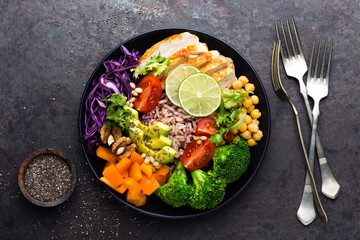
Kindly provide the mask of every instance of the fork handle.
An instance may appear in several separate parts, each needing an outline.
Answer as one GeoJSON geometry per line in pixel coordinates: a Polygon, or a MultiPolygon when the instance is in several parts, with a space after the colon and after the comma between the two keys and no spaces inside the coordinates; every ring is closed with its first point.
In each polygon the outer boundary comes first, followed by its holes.
{"type": "MultiPolygon", "coordinates": [[[[323,148],[318,134],[316,130],[315,142],[316,150],[319,161],[322,181],[322,193],[327,197],[331,199],[335,199],[338,195],[340,190],[340,186],[334,176],[332,172],[325,156],[323,148]]],[[[311,109],[308,96],[306,87],[303,81],[301,81],[302,77],[299,80],[300,90],[301,93],[303,97],[308,115],[311,125],[313,121],[312,109],[311,111],[311,109]]]]}
{"type": "Polygon", "coordinates": [[[301,127],[299,117],[296,108],[293,103],[289,101],[290,105],[291,105],[295,115],[297,126],[298,131],[301,144],[306,162],[307,171],[305,185],[301,203],[297,215],[298,219],[305,225],[309,224],[314,220],[316,216],[313,203],[315,202],[316,207],[321,219],[325,222],[327,222],[327,217],[325,212],[322,206],[316,186],[310,162],[309,161],[307,153],[303,139],[301,127]]]}
{"type": "MultiPolygon", "coordinates": [[[[313,109],[312,114],[313,114],[312,129],[310,145],[309,152],[309,163],[311,171],[306,174],[311,176],[313,171],[314,166],[315,148],[315,138],[317,129],[317,125],[319,113],[319,100],[315,100],[313,109]]],[[[317,209],[320,217],[323,222],[327,223],[328,221],[326,213],[321,204],[320,200],[315,202],[317,209]]],[[[306,177],[305,186],[310,183],[313,183],[311,182],[310,182],[308,177],[306,177]]],[[[313,190],[315,189],[314,193],[316,193],[317,195],[316,186],[315,187],[314,185],[313,190]]]]}

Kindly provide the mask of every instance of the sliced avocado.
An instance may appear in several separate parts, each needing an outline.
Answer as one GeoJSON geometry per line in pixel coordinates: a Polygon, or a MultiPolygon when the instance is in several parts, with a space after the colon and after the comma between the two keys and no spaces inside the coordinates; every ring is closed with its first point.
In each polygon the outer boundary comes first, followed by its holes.
{"type": "Polygon", "coordinates": [[[172,142],[172,140],[162,135],[161,135],[157,138],[151,138],[147,143],[145,140],[146,145],[147,145],[153,149],[160,149],[164,147],[165,146],[171,146],[172,142]]]}
{"type": "Polygon", "coordinates": [[[156,152],[154,151],[150,153],[153,155],[149,155],[154,157],[154,159],[160,163],[168,163],[172,161],[177,153],[178,152],[168,146],[164,146],[162,149],[156,152]]]}
{"type": "Polygon", "coordinates": [[[156,123],[150,127],[150,131],[154,138],[155,137],[161,135],[166,136],[164,137],[168,136],[168,135],[172,129],[171,127],[161,122],[158,122],[156,123]]]}
{"type": "MultiPolygon", "coordinates": [[[[155,132],[169,132],[168,129],[162,127],[160,123],[160,128],[155,127],[151,126],[150,128],[146,126],[142,124],[136,119],[131,121],[131,123],[128,129],[129,136],[132,141],[136,144],[136,148],[139,153],[145,153],[146,155],[154,157],[155,161],[162,163],[167,163],[171,162],[177,153],[178,152],[171,148],[172,140],[155,132]],[[160,129],[162,130],[150,131],[151,127],[153,129],[160,129]]],[[[168,127],[165,123],[164,125],[168,127]]]]}

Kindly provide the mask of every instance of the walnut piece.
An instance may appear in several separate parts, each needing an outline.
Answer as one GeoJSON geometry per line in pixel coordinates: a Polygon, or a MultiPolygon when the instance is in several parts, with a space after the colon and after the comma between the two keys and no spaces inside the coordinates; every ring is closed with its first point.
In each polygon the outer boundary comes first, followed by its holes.
{"type": "Polygon", "coordinates": [[[133,150],[135,152],[136,144],[131,142],[133,141],[128,137],[122,136],[122,131],[120,127],[112,126],[114,127],[106,127],[106,125],[105,125],[101,128],[100,133],[100,135],[101,141],[111,147],[111,151],[116,154],[119,155],[119,158],[127,157],[131,157],[130,156],[133,150]]]}
{"type": "Polygon", "coordinates": [[[108,142],[108,138],[111,132],[112,128],[110,127],[108,127],[104,124],[101,129],[100,132],[100,138],[102,142],[102,143],[106,144],[108,142]]]}
{"type": "Polygon", "coordinates": [[[135,151],[136,147],[136,144],[134,143],[130,144],[132,145],[127,145],[124,150],[123,154],[119,155],[119,157],[120,159],[125,157],[128,158],[129,158],[132,152],[135,151]]]}
{"type": "Polygon", "coordinates": [[[111,146],[111,150],[113,153],[117,153],[116,152],[119,147],[125,147],[131,143],[132,142],[130,138],[126,137],[121,137],[117,139],[111,146]]]}
{"type": "Polygon", "coordinates": [[[111,134],[113,135],[115,141],[117,141],[121,136],[122,138],[122,131],[120,127],[114,126],[113,126],[111,130],[111,134]]]}

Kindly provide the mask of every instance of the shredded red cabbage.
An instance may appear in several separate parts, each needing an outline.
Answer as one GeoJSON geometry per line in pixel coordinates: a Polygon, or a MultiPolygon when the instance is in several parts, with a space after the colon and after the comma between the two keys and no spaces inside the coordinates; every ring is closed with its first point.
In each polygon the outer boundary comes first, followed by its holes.
{"type": "Polygon", "coordinates": [[[99,79],[94,79],[92,83],[92,89],[85,102],[85,115],[84,119],[85,127],[85,133],[83,137],[89,152],[92,153],[100,143],[100,135],[99,135],[101,127],[106,123],[106,113],[107,103],[101,101],[102,99],[109,98],[114,93],[123,94],[130,99],[132,89],[129,82],[134,82],[136,85],[140,79],[133,78],[130,70],[140,64],[137,62],[141,56],[138,51],[134,50],[131,53],[126,47],[122,46],[120,48],[123,54],[118,60],[109,60],[104,62],[103,64],[106,70],[100,77],[99,79]]]}

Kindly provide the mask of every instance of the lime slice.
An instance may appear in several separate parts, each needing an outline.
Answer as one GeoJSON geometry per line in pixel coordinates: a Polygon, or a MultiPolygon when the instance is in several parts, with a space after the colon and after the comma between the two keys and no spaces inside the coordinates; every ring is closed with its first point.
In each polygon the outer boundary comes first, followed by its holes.
{"type": "Polygon", "coordinates": [[[192,66],[182,66],[175,68],[168,76],[166,80],[165,92],[172,103],[177,106],[181,107],[180,102],[178,97],[179,87],[181,83],[184,79],[192,74],[199,72],[200,71],[196,68],[192,66]]]}
{"type": "Polygon", "coordinates": [[[179,98],[182,108],[190,115],[197,117],[202,117],[207,116],[214,112],[219,107],[221,99],[221,89],[215,79],[204,73],[199,72],[189,76],[182,82],[179,88],[179,98]]]}

